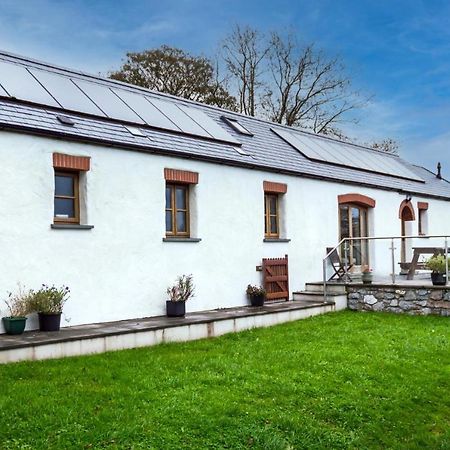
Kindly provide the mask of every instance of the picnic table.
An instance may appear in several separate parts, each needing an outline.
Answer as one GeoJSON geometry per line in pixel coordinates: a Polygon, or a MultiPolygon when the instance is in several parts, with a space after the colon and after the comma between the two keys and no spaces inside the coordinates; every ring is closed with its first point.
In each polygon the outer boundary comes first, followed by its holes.
{"type": "MultiPolygon", "coordinates": [[[[407,280],[413,280],[415,272],[417,268],[424,268],[423,264],[419,263],[419,259],[421,255],[430,255],[435,256],[439,254],[445,254],[445,248],[441,247],[413,247],[413,257],[411,263],[404,264],[404,266],[409,266],[407,277],[407,280]]],[[[450,247],[447,252],[450,254],[450,247]]]]}

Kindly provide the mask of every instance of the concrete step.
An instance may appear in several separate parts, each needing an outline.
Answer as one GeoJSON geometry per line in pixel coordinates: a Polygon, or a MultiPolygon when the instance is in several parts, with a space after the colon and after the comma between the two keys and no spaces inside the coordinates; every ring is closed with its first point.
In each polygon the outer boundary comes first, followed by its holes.
{"type": "MultiPolygon", "coordinates": [[[[330,294],[345,294],[346,292],[346,286],[343,284],[331,283],[327,283],[327,293],[330,294]]],[[[323,283],[319,282],[314,282],[312,283],[306,283],[305,286],[305,291],[310,292],[318,292],[323,293],[323,283]]]]}
{"type": "MultiPolygon", "coordinates": [[[[293,293],[293,301],[306,301],[310,302],[319,303],[324,302],[325,300],[322,292],[310,291],[298,291],[293,293]]],[[[336,297],[340,297],[342,296],[346,297],[346,294],[338,293],[332,293],[328,292],[328,297],[327,302],[333,302],[336,297]]]]}
{"type": "Polygon", "coordinates": [[[297,292],[293,292],[293,300],[296,301],[305,301],[319,303],[324,302],[323,292],[307,291],[299,291],[297,292]]]}

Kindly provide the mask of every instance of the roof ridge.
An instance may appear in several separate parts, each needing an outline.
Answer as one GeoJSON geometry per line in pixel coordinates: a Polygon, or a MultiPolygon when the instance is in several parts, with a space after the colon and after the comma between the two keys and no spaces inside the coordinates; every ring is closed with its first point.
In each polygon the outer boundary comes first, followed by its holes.
{"type": "Polygon", "coordinates": [[[410,163],[412,166],[420,168],[428,172],[433,175],[436,179],[450,183],[450,181],[443,177],[439,178],[437,178],[436,173],[433,172],[429,169],[427,167],[416,164],[410,163]]]}
{"type": "Polygon", "coordinates": [[[102,76],[89,73],[76,69],[69,68],[44,61],[8,52],[0,49],[0,59],[4,56],[11,62],[15,62],[29,63],[49,69],[51,69],[96,80],[104,83],[116,85],[126,88],[132,91],[139,91],[159,97],[171,99],[175,100],[199,107],[210,109],[228,114],[232,114],[252,121],[256,121],[265,124],[269,124],[302,133],[306,135],[339,143],[350,145],[362,149],[384,154],[384,155],[401,158],[397,156],[359,144],[344,141],[337,138],[316,133],[302,129],[278,123],[268,120],[221,108],[217,106],[205,104],[197,101],[191,100],[162,92],[153,90],[117,80],[112,79],[102,76]]]}

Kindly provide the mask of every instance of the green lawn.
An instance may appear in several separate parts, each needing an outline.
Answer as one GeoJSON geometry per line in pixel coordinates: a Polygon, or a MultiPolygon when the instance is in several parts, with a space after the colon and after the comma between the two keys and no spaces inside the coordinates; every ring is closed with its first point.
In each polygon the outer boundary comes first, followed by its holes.
{"type": "Polygon", "coordinates": [[[384,314],[340,312],[266,329],[254,330],[215,339],[61,360],[0,366],[0,449],[143,448],[171,449],[190,448],[194,449],[213,448],[310,449],[369,448],[450,449],[450,318],[401,316],[384,314]]]}

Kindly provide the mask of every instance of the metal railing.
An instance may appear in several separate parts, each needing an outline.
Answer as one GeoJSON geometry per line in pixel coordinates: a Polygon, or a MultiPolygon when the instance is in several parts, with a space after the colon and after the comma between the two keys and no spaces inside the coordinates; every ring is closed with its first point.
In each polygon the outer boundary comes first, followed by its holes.
{"type": "Polygon", "coordinates": [[[424,240],[437,239],[444,239],[444,248],[446,271],[445,270],[446,278],[446,285],[448,282],[449,267],[448,254],[448,244],[450,237],[449,235],[414,235],[410,236],[397,236],[367,237],[344,238],[331,250],[327,254],[323,260],[323,286],[324,300],[327,301],[327,286],[328,282],[327,269],[327,262],[332,254],[337,251],[340,254],[339,250],[343,244],[344,256],[343,260],[344,264],[344,274],[345,280],[344,284],[348,284],[350,279],[348,271],[349,267],[349,257],[350,245],[353,241],[366,242],[387,240],[385,241],[390,241],[391,246],[389,248],[391,256],[391,278],[393,286],[396,282],[395,248],[395,241],[400,239],[400,243],[405,242],[409,239],[411,240],[416,239],[424,240]]]}

